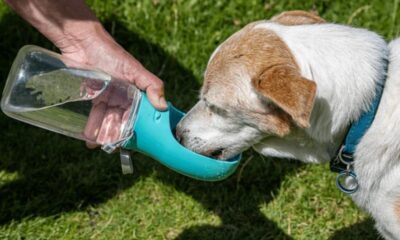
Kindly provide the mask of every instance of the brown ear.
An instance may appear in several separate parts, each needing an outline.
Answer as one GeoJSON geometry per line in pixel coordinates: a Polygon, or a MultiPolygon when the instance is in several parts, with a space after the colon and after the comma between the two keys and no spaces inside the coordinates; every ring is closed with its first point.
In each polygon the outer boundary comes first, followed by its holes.
{"type": "Polygon", "coordinates": [[[292,11],[288,11],[282,12],[282,13],[271,18],[271,21],[279,23],[283,25],[297,25],[312,24],[325,23],[326,21],[315,13],[311,12],[303,11],[299,10],[296,10],[292,11]]]}
{"type": "Polygon", "coordinates": [[[306,128],[310,126],[309,120],[313,106],[316,93],[316,84],[312,81],[306,79],[300,76],[299,71],[290,66],[283,66],[281,65],[272,67],[266,70],[252,80],[252,83],[258,93],[270,100],[287,113],[288,113],[296,124],[302,128],[306,128]]]}

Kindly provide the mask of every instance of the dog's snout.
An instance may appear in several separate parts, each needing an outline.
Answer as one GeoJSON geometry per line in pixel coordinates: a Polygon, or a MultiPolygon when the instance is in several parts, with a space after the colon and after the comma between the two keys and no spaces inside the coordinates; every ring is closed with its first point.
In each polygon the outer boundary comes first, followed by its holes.
{"type": "Polygon", "coordinates": [[[189,130],[183,130],[179,127],[177,127],[175,131],[175,136],[176,138],[180,144],[184,144],[185,133],[189,132],[189,130]]]}

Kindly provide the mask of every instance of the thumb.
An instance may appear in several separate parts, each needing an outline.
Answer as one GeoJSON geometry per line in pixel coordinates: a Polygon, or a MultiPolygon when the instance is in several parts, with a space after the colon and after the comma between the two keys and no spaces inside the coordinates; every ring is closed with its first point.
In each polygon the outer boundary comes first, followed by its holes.
{"type": "Polygon", "coordinates": [[[155,108],[162,111],[167,109],[168,107],[164,94],[164,85],[162,81],[156,76],[143,67],[142,67],[138,70],[137,70],[135,75],[133,79],[133,83],[140,89],[146,92],[149,99],[149,100],[155,108]]]}
{"type": "Polygon", "coordinates": [[[162,111],[166,110],[168,106],[164,96],[164,92],[163,88],[158,88],[151,85],[146,89],[146,91],[147,95],[149,99],[149,100],[155,108],[162,111]]]}

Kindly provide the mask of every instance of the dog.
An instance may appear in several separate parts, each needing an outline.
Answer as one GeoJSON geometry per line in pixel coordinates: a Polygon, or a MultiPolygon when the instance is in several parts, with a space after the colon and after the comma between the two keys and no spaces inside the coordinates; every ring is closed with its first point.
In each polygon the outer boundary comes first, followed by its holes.
{"type": "Polygon", "coordinates": [[[316,14],[302,11],[289,11],[274,17],[268,21],[258,21],[249,24],[228,38],[211,55],[205,73],[199,101],[178,124],[176,131],[177,139],[186,147],[196,152],[219,159],[227,159],[251,147],[263,155],[273,157],[295,159],[308,163],[323,163],[335,157],[351,125],[367,110],[376,96],[376,84],[384,84],[384,89],[377,112],[371,126],[359,141],[354,154],[354,170],[359,184],[358,190],[351,195],[352,199],[375,219],[377,229],[385,239],[400,239],[400,140],[400,106],[400,40],[395,40],[388,44],[376,33],[363,29],[343,25],[328,23],[316,14]]]}

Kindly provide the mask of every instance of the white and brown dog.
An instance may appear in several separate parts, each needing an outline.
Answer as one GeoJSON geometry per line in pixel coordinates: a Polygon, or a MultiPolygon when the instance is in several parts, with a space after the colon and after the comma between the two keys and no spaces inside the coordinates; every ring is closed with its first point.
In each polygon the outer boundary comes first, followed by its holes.
{"type": "Polygon", "coordinates": [[[185,146],[197,152],[222,159],[227,159],[252,146],[263,155],[267,156],[298,159],[304,162],[319,163],[328,161],[335,156],[348,130],[350,124],[358,119],[362,113],[368,109],[375,96],[376,85],[385,80],[387,74],[385,86],[378,110],[372,125],[359,142],[355,152],[355,170],[359,183],[359,190],[351,195],[355,202],[374,217],[377,229],[387,239],[400,239],[400,139],[400,40],[393,42],[388,46],[381,36],[367,30],[341,25],[327,23],[316,15],[301,11],[284,12],[270,20],[251,23],[233,35],[220,45],[211,56],[205,74],[204,83],[199,101],[178,125],[177,136],[185,146]],[[389,58],[389,68],[387,72],[387,62],[389,58]]]}

